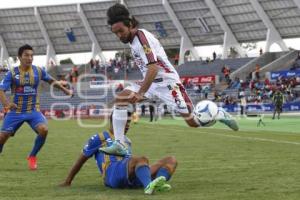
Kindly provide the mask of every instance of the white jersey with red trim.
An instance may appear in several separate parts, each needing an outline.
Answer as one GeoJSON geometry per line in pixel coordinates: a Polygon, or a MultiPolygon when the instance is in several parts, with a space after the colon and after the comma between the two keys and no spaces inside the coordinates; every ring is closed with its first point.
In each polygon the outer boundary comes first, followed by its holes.
{"type": "Polygon", "coordinates": [[[138,29],[138,30],[133,40],[130,45],[132,54],[135,62],[138,67],[143,75],[144,78],[148,69],[147,65],[154,63],[158,65],[159,69],[157,75],[154,79],[158,79],[162,78],[163,82],[174,82],[179,83],[181,82],[178,73],[170,62],[162,46],[157,38],[151,33],[144,29],[138,29]]]}

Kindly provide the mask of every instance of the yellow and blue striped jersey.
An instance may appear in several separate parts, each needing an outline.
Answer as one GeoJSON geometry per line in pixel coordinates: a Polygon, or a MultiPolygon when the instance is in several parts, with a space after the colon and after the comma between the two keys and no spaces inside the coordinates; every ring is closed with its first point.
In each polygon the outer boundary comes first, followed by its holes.
{"type": "Polygon", "coordinates": [[[41,80],[42,80],[47,82],[53,78],[43,69],[36,66],[31,66],[28,71],[24,71],[19,67],[15,67],[8,71],[3,79],[0,84],[0,90],[6,91],[11,89],[11,101],[17,105],[17,109],[12,111],[18,113],[26,113],[34,111],[40,111],[39,85],[41,80]]]}

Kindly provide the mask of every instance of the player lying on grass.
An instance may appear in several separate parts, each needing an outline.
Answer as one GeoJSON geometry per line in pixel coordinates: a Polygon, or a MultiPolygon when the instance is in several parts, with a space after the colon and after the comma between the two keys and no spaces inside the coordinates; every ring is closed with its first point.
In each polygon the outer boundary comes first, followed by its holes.
{"type": "MultiPolygon", "coordinates": [[[[170,185],[166,183],[171,177],[171,176],[175,171],[177,164],[175,157],[171,156],[165,157],[153,164],[149,166],[149,159],[143,156],[134,156],[128,155],[125,157],[120,157],[112,155],[107,155],[99,151],[99,148],[106,146],[110,146],[112,143],[114,138],[112,125],[110,125],[109,131],[103,131],[102,133],[98,133],[92,136],[88,141],[78,159],[70,170],[68,175],[64,181],[60,186],[70,186],[74,178],[86,161],[90,158],[94,156],[98,168],[103,178],[105,186],[113,188],[137,188],[144,187],[144,194],[152,194],[156,191],[167,191],[171,189],[170,185]]],[[[130,150],[131,150],[131,142],[125,135],[125,140],[130,150]]],[[[125,129],[125,133],[128,131],[130,120],[128,120],[125,129]]]]}

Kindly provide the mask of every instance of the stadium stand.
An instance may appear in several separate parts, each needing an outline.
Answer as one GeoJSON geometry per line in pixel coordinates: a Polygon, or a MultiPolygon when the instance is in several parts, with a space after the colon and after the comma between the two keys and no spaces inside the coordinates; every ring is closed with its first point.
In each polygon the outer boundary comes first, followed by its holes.
{"type": "Polygon", "coordinates": [[[235,59],[228,59],[220,60],[222,59],[217,59],[213,62],[207,63],[204,61],[195,61],[187,62],[177,67],[177,70],[180,76],[184,76],[205,75],[218,75],[222,76],[222,68],[225,66],[229,66],[230,70],[234,71],[243,66],[255,58],[237,58],[235,59]]]}
{"type": "MultiPolygon", "coordinates": [[[[258,5],[253,3],[255,1],[242,0],[238,1],[232,0],[221,1],[191,0],[180,1],[176,0],[163,1],[159,0],[148,1],[130,0],[123,0],[128,8],[139,21],[141,26],[156,35],[165,49],[185,47],[181,49],[179,59],[188,51],[194,52],[195,46],[225,44],[222,59],[217,59],[208,63],[198,60],[187,62],[177,67],[180,76],[202,76],[209,75],[218,76],[220,81],[216,81],[212,84],[206,83],[200,86],[188,83],[188,91],[197,100],[204,98],[214,99],[220,92],[225,100],[232,96],[236,99],[241,88],[252,97],[257,90],[256,86],[264,89],[268,78],[272,85],[279,85],[284,82],[284,88],[289,88],[288,82],[293,82],[291,91],[295,91],[293,101],[297,99],[298,83],[299,76],[291,77],[281,77],[273,80],[269,77],[274,73],[288,73],[288,69],[297,69],[300,65],[297,59],[299,52],[289,50],[282,39],[297,37],[300,35],[300,16],[299,5],[292,0],[280,1],[276,0],[264,1],[258,1],[258,5]],[[255,58],[243,57],[244,53],[240,51],[238,44],[267,40],[266,52],[255,58]],[[269,52],[271,44],[276,40],[283,51],[274,53],[269,52]],[[255,77],[254,71],[257,65],[259,65],[260,80],[250,80],[255,77]],[[223,70],[224,66],[230,70],[230,79],[225,79],[223,70]],[[229,48],[231,53],[235,51],[234,58],[228,58],[229,48]],[[265,15],[258,11],[258,6],[265,15]],[[172,11],[176,15],[171,15],[172,11]],[[272,22],[270,26],[267,22],[272,22]],[[273,34],[277,35],[275,39],[273,34]]],[[[92,74],[82,80],[80,91],[90,90],[90,81],[104,81],[97,74],[106,75],[108,80],[136,80],[142,78],[139,70],[132,65],[130,61],[117,63],[104,61],[102,51],[111,50],[125,51],[128,47],[117,40],[107,27],[106,21],[104,17],[106,11],[115,1],[89,2],[87,3],[4,9],[0,9],[0,26],[2,62],[10,56],[16,56],[18,47],[25,43],[32,45],[36,55],[47,55],[47,58],[54,58],[56,54],[60,54],[84,52],[92,52],[93,59],[97,55],[101,60],[97,67],[91,67],[89,63],[77,65],[78,75],[92,74]],[[72,32],[74,40],[70,41],[66,31],[67,30],[72,32]]],[[[73,65],[54,65],[48,68],[50,74],[56,78],[69,80],[73,65]]],[[[70,103],[77,105],[85,100],[75,96],[70,103]]],[[[46,103],[52,103],[47,92],[42,97],[46,103]]],[[[44,86],[44,91],[49,91],[48,86],[44,86]]]]}

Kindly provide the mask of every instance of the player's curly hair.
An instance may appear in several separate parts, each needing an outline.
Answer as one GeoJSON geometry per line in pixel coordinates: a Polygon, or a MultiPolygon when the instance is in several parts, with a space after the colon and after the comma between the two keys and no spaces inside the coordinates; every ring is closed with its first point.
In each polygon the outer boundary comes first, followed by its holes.
{"type": "Polygon", "coordinates": [[[128,28],[131,24],[133,28],[137,27],[139,23],[133,16],[130,16],[130,14],[127,8],[123,5],[119,3],[116,3],[116,4],[110,7],[107,11],[107,16],[108,18],[107,23],[111,26],[116,23],[119,22],[123,22],[128,28]]]}

